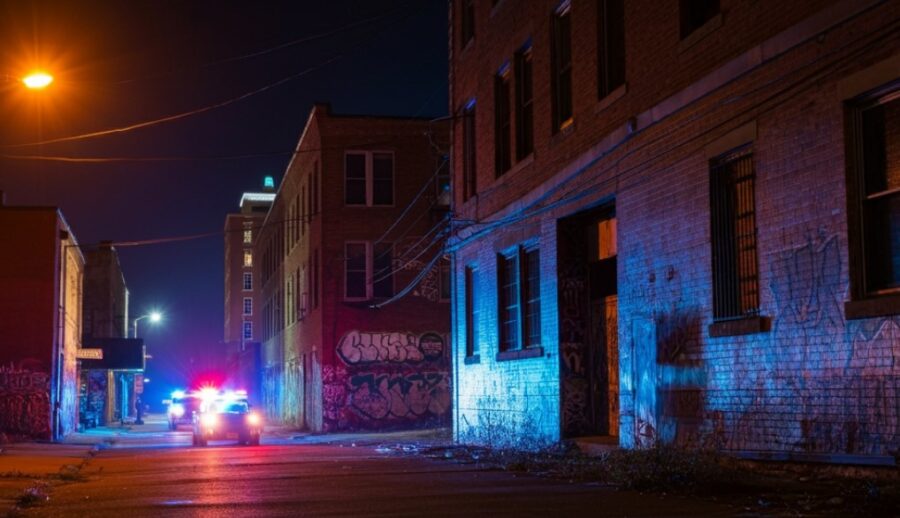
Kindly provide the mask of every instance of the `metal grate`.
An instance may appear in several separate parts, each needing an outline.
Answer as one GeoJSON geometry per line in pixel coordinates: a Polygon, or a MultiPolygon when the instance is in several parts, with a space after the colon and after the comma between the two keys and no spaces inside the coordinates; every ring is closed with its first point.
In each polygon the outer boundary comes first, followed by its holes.
{"type": "Polygon", "coordinates": [[[755,175],[751,152],[744,150],[730,153],[712,161],[710,165],[711,179],[711,212],[713,260],[713,289],[714,319],[727,320],[757,315],[759,311],[759,282],[757,252],[757,234],[755,218],[755,175]]]}

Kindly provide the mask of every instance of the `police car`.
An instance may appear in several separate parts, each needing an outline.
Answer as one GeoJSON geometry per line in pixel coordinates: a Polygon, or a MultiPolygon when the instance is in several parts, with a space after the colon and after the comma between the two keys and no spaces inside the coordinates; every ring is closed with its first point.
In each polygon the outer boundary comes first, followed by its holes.
{"type": "Polygon", "coordinates": [[[246,393],[239,393],[227,392],[211,397],[208,393],[201,404],[200,411],[194,414],[193,425],[193,446],[206,446],[210,440],[222,440],[235,439],[241,445],[259,445],[263,426],[261,416],[251,409],[246,397],[246,393]]]}
{"type": "Polygon", "coordinates": [[[167,413],[169,429],[176,430],[179,424],[193,424],[193,414],[199,410],[202,402],[200,395],[194,392],[189,393],[181,390],[177,390],[172,393],[171,398],[168,402],[167,413]]]}

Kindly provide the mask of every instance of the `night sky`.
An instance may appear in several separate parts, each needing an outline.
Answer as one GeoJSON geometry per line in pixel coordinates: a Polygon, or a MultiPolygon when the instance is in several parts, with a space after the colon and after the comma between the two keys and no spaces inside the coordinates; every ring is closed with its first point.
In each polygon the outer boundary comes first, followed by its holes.
{"type": "MultiPolygon", "coordinates": [[[[252,1],[40,2],[19,0],[0,2],[0,75],[18,77],[31,68],[46,68],[57,80],[47,91],[29,92],[7,77],[0,85],[0,184],[9,205],[47,205],[60,207],[81,244],[149,240],[222,231],[225,213],[236,211],[241,192],[257,189],[267,173],[279,182],[314,101],[330,101],[335,112],[438,117],[447,113],[447,3],[441,0],[394,1],[348,0],[273,2],[252,1]],[[274,86],[236,102],[166,123],[94,138],[25,146],[16,146],[133,125],[218,105],[270,85],[274,86]],[[10,155],[99,158],[100,162],[70,162],[12,159],[10,155]]],[[[215,365],[223,336],[223,276],[222,235],[202,239],[118,249],[131,296],[131,318],[157,308],[166,313],[165,321],[156,327],[142,320],[140,330],[154,359],[148,363],[148,402],[158,402],[166,389],[186,383],[188,375],[215,365]]]]}

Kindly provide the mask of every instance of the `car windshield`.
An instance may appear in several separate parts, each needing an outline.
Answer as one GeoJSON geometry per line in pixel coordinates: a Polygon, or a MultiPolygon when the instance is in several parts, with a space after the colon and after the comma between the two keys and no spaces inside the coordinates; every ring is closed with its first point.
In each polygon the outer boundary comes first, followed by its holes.
{"type": "Polygon", "coordinates": [[[244,402],[221,402],[212,406],[211,411],[218,413],[247,413],[249,410],[248,404],[244,402]]]}

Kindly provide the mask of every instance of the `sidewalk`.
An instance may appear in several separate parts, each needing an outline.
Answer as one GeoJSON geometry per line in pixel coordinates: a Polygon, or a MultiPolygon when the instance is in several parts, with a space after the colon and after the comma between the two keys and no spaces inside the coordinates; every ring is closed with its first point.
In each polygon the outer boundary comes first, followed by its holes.
{"type": "Polygon", "coordinates": [[[19,504],[32,500],[41,500],[46,498],[53,484],[75,479],[84,462],[92,456],[99,448],[99,444],[21,443],[0,446],[0,514],[8,512],[19,504]]]}

